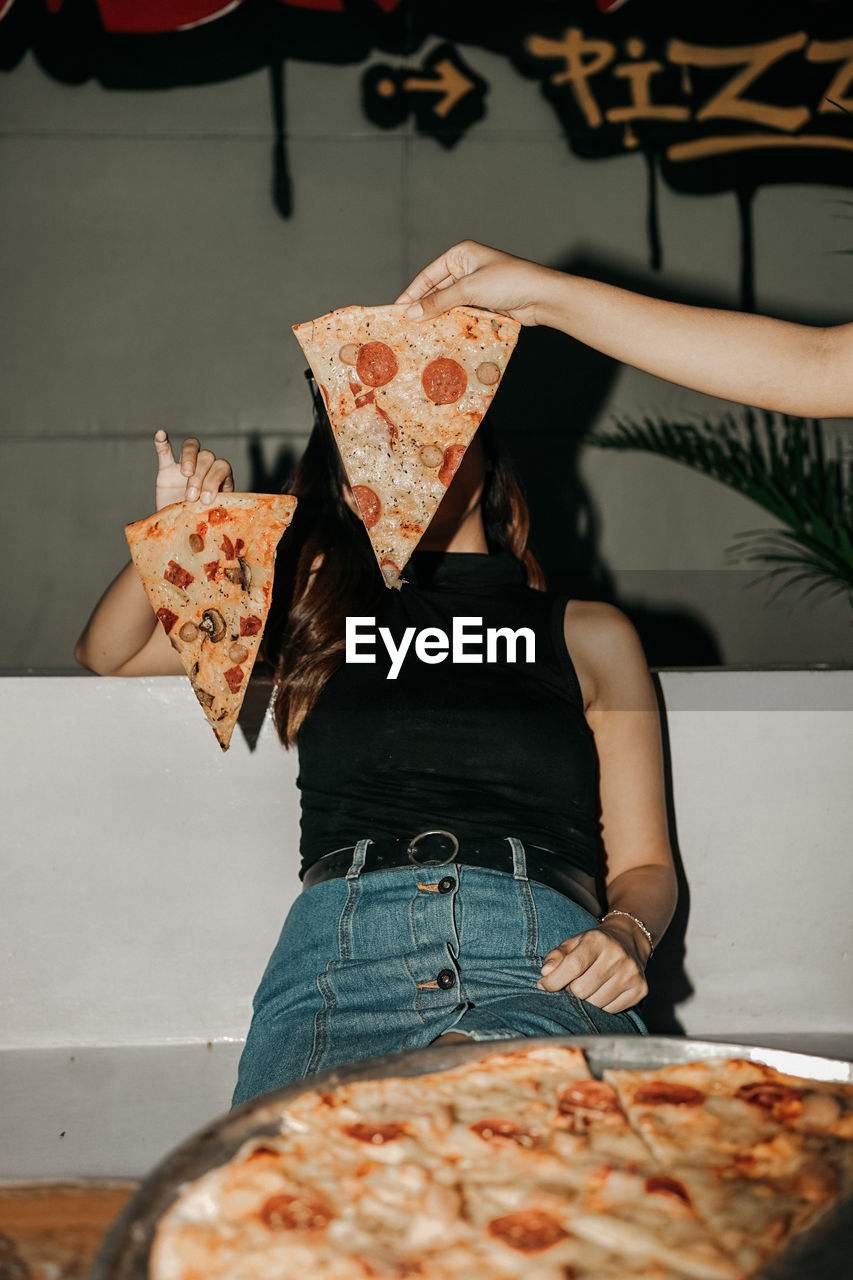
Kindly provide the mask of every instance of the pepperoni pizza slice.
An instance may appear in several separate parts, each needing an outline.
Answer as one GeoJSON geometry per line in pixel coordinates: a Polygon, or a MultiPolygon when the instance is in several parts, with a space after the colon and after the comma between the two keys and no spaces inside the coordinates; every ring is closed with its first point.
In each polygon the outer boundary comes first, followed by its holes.
{"type": "Polygon", "coordinates": [[[677,1065],[653,1072],[607,1071],[604,1078],[616,1088],[629,1120],[670,1175],[677,1179],[690,1203],[743,1271],[748,1274],[774,1255],[787,1237],[813,1224],[841,1195],[853,1189],[853,1086],[792,1078],[766,1065],[738,1059],[677,1065]]]}
{"type": "Polygon", "coordinates": [[[399,586],[401,572],[434,515],[499,385],[517,340],[520,325],[508,317],[468,307],[455,308],[429,321],[406,320],[404,306],[348,307],[293,327],[324,398],[338,449],[385,582],[390,587],[399,586]]]}
{"type": "Polygon", "coordinates": [[[271,601],[276,547],[291,520],[297,501],[290,495],[220,494],[214,506],[195,500],[168,505],[147,518],[126,526],[125,531],[134,563],[154,611],[189,676],[192,688],[223,750],[228,747],[260,644],[271,601]]]}

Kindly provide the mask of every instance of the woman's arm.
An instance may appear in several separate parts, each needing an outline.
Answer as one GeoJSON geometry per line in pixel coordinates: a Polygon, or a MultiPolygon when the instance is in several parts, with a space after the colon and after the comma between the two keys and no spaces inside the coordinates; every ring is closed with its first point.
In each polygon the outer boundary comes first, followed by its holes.
{"type": "Polygon", "coordinates": [[[583,691],[587,720],[594,735],[599,762],[601,821],[608,909],[626,913],[609,917],[597,928],[566,941],[545,959],[541,984],[548,991],[567,987],[577,996],[613,1014],[636,1004],[647,992],[644,972],[652,946],[636,919],[642,922],[657,945],[675,910],[677,888],[668,836],[659,716],[654,690],[636,632],[625,617],[609,605],[574,601],[566,609],[565,636],[583,691]]]}
{"type": "Polygon", "coordinates": [[[397,301],[412,303],[406,315],[427,318],[463,303],[506,313],[527,325],[543,324],[554,327],[618,360],[694,390],[758,407],[808,417],[839,417],[853,415],[853,324],[822,328],[790,323],[767,317],[666,302],[585,278],[560,273],[467,240],[451,248],[421,271],[397,301]]]}
{"type": "MultiPolygon", "coordinates": [[[[74,656],[80,664],[101,675],[158,675],[183,674],[183,668],[163,629],[159,624],[132,563],[128,563],[117,576],[100,599],[75,647],[74,656]]],[[[155,433],[154,441],[158,462],[155,496],[156,511],[173,502],[200,497],[210,503],[218,491],[232,491],[234,487],[230,464],[206,450],[201,450],[198,440],[191,438],[184,441],[179,462],[175,461],[166,431],[155,433]]]]}

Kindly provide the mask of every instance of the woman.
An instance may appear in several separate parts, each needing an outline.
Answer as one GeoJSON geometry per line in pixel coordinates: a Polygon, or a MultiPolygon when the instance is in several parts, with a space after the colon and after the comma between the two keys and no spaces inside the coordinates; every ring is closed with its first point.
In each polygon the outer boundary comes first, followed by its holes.
{"type": "MultiPolygon", "coordinates": [[[[481,427],[408,569],[400,592],[383,587],[326,425],[318,422],[290,489],[301,499],[296,521],[282,544],[278,584],[290,589],[286,614],[271,620],[267,635],[280,646],[276,719],[284,741],[299,743],[304,883],[257,993],[234,1102],[320,1069],[389,1051],[423,1047],[449,1034],[483,1041],[511,1036],[645,1030],[633,1007],[646,993],[644,966],[675,909],[675,881],[668,841],[656,699],[637,638],[626,618],[607,605],[556,598],[541,590],[541,573],[526,546],[528,515],[518,488],[481,427]],[[344,662],[344,623],[347,616],[371,617],[397,641],[406,627],[451,633],[456,618],[475,620],[500,634],[524,628],[535,637],[534,656],[513,662],[508,645],[493,662],[411,661],[392,682],[381,665],[344,662]],[[604,907],[597,906],[598,881],[607,893],[604,907]]],[[[181,669],[132,572],[126,568],[101,599],[76,649],[80,662],[104,674],[172,674],[181,669]]],[[[157,505],[233,489],[230,465],[188,439],[176,463],[164,432],[157,432],[157,505]]]]}
{"type": "Polygon", "coordinates": [[[468,304],[506,313],[524,324],[552,326],[620,361],[697,391],[761,408],[804,417],[845,417],[853,414],[853,323],[824,328],[790,323],[767,317],[671,303],[544,267],[468,240],[455,245],[423,269],[397,301],[408,305],[409,318],[430,318],[453,306],[468,304]]]}

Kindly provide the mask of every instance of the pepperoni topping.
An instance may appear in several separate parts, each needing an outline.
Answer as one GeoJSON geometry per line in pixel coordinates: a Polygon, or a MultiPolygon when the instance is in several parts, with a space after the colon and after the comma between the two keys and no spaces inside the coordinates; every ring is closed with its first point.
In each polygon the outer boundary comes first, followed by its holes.
{"type": "Polygon", "coordinates": [[[615,1092],[611,1086],[599,1080],[588,1080],[575,1083],[563,1091],[558,1102],[558,1109],[561,1114],[573,1116],[577,1110],[592,1110],[597,1112],[618,1113],[620,1110],[615,1092]]]}
{"type": "Polygon", "coordinates": [[[221,543],[221,549],[226,558],[230,560],[236,558],[236,553],[234,545],[231,540],[227,535],[224,535],[221,543]]]}
{"type": "Polygon", "coordinates": [[[393,451],[396,445],[399,434],[399,429],[391,420],[387,413],[381,407],[377,405],[376,410],[386,424],[388,429],[389,447],[393,451]]]}
{"type": "Polygon", "coordinates": [[[485,1141],[492,1142],[496,1141],[502,1145],[502,1140],[514,1142],[521,1146],[529,1148],[538,1145],[536,1137],[525,1130],[513,1120],[496,1118],[480,1121],[469,1126],[472,1132],[485,1141]]]}
{"type": "Polygon", "coordinates": [[[358,1141],[375,1145],[381,1145],[388,1141],[392,1141],[404,1135],[406,1131],[404,1126],[396,1122],[388,1122],[386,1123],[355,1123],[344,1127],[344,1133],[358,1141]]]}
{"type": "Polygon", "coordinates": [[[755,1082],[740,1086],[734,1096],[749,1104],[765,1111],[777,1121],[796,1119],[803,1110],[803,1102],[804,1090],[793,1088],[784,1084],[775,1082],[755,1082]]]}
{"type": "Polygon", "coordinates": [[[444,451],[443,462],[438,474],[439,480],[445,487],[449,486],[466,452],[466,446],[461,444],[454,444],[447,447],[444,451]]]}
{"type": "Polygon", "coordinates": [[[258,634],[261,630],[263,625],[261,619],[255,616],[240,617],[240,632],[241,636],[253,636],[258,634]]]}
{"type": "Polygon", "coordinates": [[[229,519],[229,513],[225,508],[217,507],[210,510],[207,514],[207,520],[212,525],[222,524],[229,519]]]}
{"type": "Polygon", "coordinates": [[[240,556],[239,555],[245,546],[245,541],[241,538],[237,538],[235,546],[236,555],[240,556]]]}
{"type": "Polygon", "coordinates": [[[178,616],[173,611],[166,607],[162,607],[155,612],[168,635],[178,618],[178,616]]]}
{"type": "Polygon", "coordinates": [[[209,581],[215,581],[220,566],[218,559],[204,564],[204,570],[205,574],[209,581]]]}
{"type": "Polygon", "coordinates": [[[223,675],[232,693],[236,693],[239,689],[243,681],[244,677],[243,669],[238,665],[224,671],[223,675]]]}
{"type": "Polygon", "coordinates": [[[467,386],[467,374],[460,364],[454,360],[446,357],[440,357],[426,366],[421,377],[422,386],[427,396],[436,404],[447,404],[456,402],[464,392],[467,386]]]}
{"type": "Polygon", "coordinates": [[[391,348],[381,341],[371,341],[362,346],[359,350],[356,362],[356,372],[362,383],[374,388],[390,382],[398,373],[398,362],[391,348]]]}
{"type": "Polygon", "coordinates": [[[646,1193],[671,1195],[690,1205],[690,1199],[688,1191],[681,1181],[667,1175],[656,1175],[648,1177],[645,1181],[644,1186],[646,1193]]]}
{"type": "Polygon", "coordinates": [[[553,1215],[538,1209],[527,1209],[511,1213],[492,1220],[488,1224],[488,1233],[510,1247],[525,1253],[539,1252],[548,1249],[562,1239],[567,1238],[568,1233],[553,1215]]]}
{"type": "Polygon", "coordinates": [[[352,491],[359,508],[365,526],[368,530],[373,527],[381,517],[382,509],[380,500],[374,491],[367,486],[355,485],[352,491]]]}
{"type": "Polygon", "coordinates": [[[690,1086],[670,1081],[654,1080],[641,1086],[634,1095],[634,1104],[654,1106],[667,1104],[672,1105],[697,1106],[702,1105],[705,1095],[697,1089],[690,1086]]]}
{"type": "Polygon", "coordinates": [[[181,588],[185,588],[194,581],[194,576],[184,569],[175,560],[169,560],[168,566],[163,575],[165,580],[181,588]]]}
{"type": "Polygon", "coordinates": [[[374,403],[375,397],[375,392],[372,388],[369,392],[359,396],[355,399],[355,407],[358,408],[366,406],[365,405],[374,403]]]}
{"type": "Polygon", "coordinates": [[[495,385],[500,380],[500,368],[495,362],[487,361],[480,364],[475,371],[477,379],[483,384],[489,386],[495,385]]]}
{"type": "Polygon", "coordinates": [[[269,1198],[259,1211],[259,1219],[271,1230],[323,1230],[335,1216],[329,1207],[318,1200],[305,1195],[285,1194],[276,1194],[269,1198]]]}
{"type": "Polygon", "coordinates": [[[204,537],[197,532],[195,532],[189,535],[189,545],[192,552],[198,554],[204,549],[205,543],[204,537]]]}

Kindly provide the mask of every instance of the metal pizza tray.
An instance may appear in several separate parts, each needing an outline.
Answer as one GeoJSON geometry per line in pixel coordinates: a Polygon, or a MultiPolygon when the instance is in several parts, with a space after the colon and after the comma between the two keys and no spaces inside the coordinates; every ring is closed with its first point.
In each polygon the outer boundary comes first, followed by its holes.
{"type": "MultiPolygon", "coordinates": [[[[327,1090],[359,1080],[417,1076],[477,1061],[496,1053],[545,1046],[581,1047],[592,1073],[598,1077],[607,1068],[650,1070],[688,1062],[735,1057],[763,1063],[783,1072],[814,1080],[853,1083],[853,1062],[775,1049],[670,1037],[605,1036],[524,1038],[465,1044],[457,1042],[378,1057],[317,1074],[261,1096],[219,1118],[188,1139],[153,1169],[112,1226],[96,1259],[90,1280],[148,1280],[148,1259],[158,1221],[180,1193],[184,1185],[231,1158],[245,1141],[279,1133],[282,1107],[306,1091],[327,1090]]],[[[754,1275],[756,1280],[850,1280],[853,1231],[853,1196],[836,1205],[813,1228],[794,1239],[784,1251],[754,1275]]]]}

